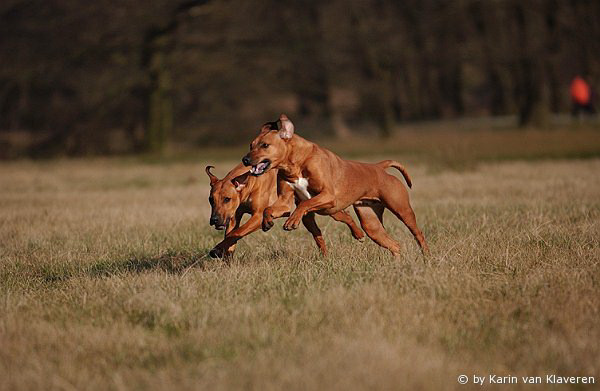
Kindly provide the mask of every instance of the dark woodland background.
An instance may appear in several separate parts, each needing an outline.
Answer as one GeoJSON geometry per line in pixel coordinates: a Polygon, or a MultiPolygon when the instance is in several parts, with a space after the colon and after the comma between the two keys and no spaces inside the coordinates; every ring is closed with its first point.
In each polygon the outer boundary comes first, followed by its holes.
{"type": "Polygon", "coordinates": [[[486,116],[513,116],[515,125],[545,127],[553,113],[569,113],[571,106],[568,89],[574,75],[583,75],[596,92],[600,84],[600,1],[533,0],[457,1],[408,0],[256,1],[22,0],[3,0],[0,4],[0,157],[106,154],[162,151],[169,142],[193,146],[246,144],[262,123],[286,111],[301,127],[304,135],[335,138],[358,133],[388,137],[400,122],[486,116]]]}

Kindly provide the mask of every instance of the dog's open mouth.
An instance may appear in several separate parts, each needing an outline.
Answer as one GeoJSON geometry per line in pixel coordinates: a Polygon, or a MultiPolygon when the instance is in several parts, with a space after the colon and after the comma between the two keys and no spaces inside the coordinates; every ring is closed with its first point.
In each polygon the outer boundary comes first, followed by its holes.
{"type": "Polygon", "coordinates": [[[253,165],[250,171],[251,175],[257,176],[262,175],[269,168],[271,163],[270,160],[266,159],[255,165],[253,165]]]}
{"type": "Polygon", "coordinates": [[[229,224],[231,218],[227,218],[222,224],[215,224],[214,227],[215,229],[220,231],[221,230],[225,230],[229,224]]]}

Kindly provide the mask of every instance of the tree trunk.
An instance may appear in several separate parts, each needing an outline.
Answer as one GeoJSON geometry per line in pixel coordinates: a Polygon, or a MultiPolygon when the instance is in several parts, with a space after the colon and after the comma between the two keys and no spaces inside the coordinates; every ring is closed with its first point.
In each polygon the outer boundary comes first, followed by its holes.
{"type": "Polygon", "coordinates": [[[394,96],[391,70],[384,67],[381,63],[377,49],[369,40],[368,35],[368,28],[362,20],[358,10],[350,6],[351,22],[354,27],[357,53],[362,67],[362,71],[369,83],[372,90],[367,99],[373,99],[374,106],[374,112],[381,137],[386,138],[390,137],[395,123],[394,96]]]}
{"type": "Polygon", "coordinates": [[[142,66],[149,79],[149,85],[146,104],[147,108],[146,131],[145,139],[143,143],[143,150],[147,152],[163,152],[169,136],[173,129],[173,117],[172,84],[168,61],[173,32],[175,32],[183,16],[187,14],[193,8],[207,4],[210,0],[186,0],[178,4],[164,24],[152,26],[145,34],[142,55],[142,66]]]}
{"type": "Polygon", "coordinates": [[[151,50],[149,54],[149,68],[150,84],[148,100],[147,127],[147,133],[144,148],[146,152],[163,152],[169,134],[172,132],[173,126],[171,83],[171,76],[166,61],[167,57],[166,50],[167,37],[162,34],[153,38],[153,42],[150,43],[151,50]]]}
{"type": "Polygon", "coordinates": [[[519,81],[520,85],[516,90],[519,95],[519,126],[523,127],[532,125],[538,127],[542,127],[546,125],[549,117],[547,89],[545,85],[545,79],[543,61],[540,57],[546,53],[537,51],[537,45],[533,36],[530,25],[535,21],[529,20],[533,17],[526,10],[522,3],[516,2],[514,9],[518,32],[518,37],[520,42],[519,65],[521,77],[519,81]]]}

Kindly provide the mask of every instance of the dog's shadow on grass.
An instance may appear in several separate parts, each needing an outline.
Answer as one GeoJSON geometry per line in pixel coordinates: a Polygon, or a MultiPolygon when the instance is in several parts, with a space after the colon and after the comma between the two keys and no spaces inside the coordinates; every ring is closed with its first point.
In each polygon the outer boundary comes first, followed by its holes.
{"type": "Polygon", "coordinates": [[[174,251],[170,250],[158,255],[151,256],[139,255],[134,255],[120,261],[101,261],[91,265],[86,274],[92,277],[104,277],[124,273],[141,273],[155,271],[162,271],[171,274],[182,274],[191,269],[203,269],[206,262],[212,260],[207,256],[209,249],[191,252],[183,251],[174,251]]]}

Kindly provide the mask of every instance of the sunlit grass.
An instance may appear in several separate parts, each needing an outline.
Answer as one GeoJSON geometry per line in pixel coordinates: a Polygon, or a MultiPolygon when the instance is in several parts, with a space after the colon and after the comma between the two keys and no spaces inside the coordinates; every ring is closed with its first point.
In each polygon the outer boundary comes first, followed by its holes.
{"type": "MultiPolygon", "coordinates": [[[[598,325],[600,276],[600,160],[479,162],[467,169],[456,170],[415,162],[407,166],[415,184],[411,194],[414,209],[433,253],[424,259],[404,226],[389,214],[385,216],[386,227],[404,246],[404,256],[398,261],[370,241],[362,244],[352,240],[344,225],[319,217],[330,255],[321,258],[307,231],[283,232],[280,221],[269,233],[256,233],[241,242],[233,262],[205,259],[205,254],[222,236],[208,227],[208,181],[202,170],[209,161],[145,164],[133,161],[98,159],[92,160],[5,163],[0,170],[0,389],[265,389],[347,389],[364,388],[455,389],[458,374],[564,375],[598,375],[600,329],[598,325]]],[[[216,166],[219,177],[236,163],[232,161],[216,166]]],[[[405,155],[381,154],[405,161],[405,155]]]]}

